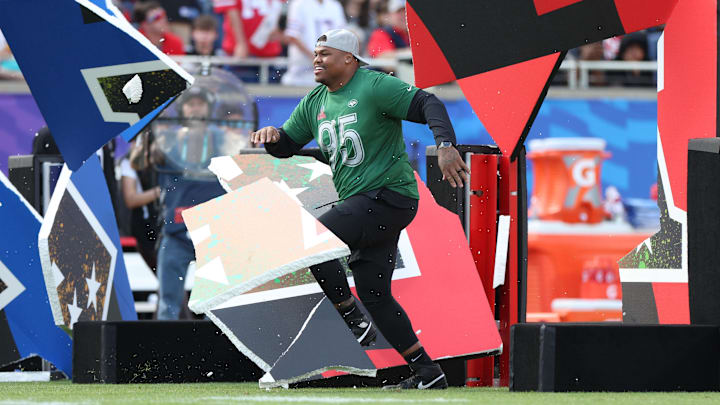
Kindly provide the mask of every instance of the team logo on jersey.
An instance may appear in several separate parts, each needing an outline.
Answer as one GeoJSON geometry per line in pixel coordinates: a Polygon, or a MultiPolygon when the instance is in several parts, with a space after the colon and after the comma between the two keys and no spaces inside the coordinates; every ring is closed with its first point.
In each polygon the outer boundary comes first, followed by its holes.
{"type": "Polygon", "coordinates": [[[322,106],[321,109],[320,113],[317,115],[317,119],[318,121],[322,120],[326,118],[326,115],[324,111],[324,106],[322,106]]]}
{"type": "Polygon", "coordinates": [[[359,102],[355,99],[353,99],[348,102],[348,107],[352,108],[355,107],[358,103],[359,102]]]}

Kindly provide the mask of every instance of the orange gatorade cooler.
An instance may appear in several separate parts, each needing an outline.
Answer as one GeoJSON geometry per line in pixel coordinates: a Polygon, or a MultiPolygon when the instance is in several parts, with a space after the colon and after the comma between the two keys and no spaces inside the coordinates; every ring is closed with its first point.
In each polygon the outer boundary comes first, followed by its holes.
{"type": "Polygon", "coordinates": [[[533,140],[528,143],[529,151],[527,157],[531,159],[534,167],[534,183],[530,209],[531,215],[543,220],[553,220],[574,223],[598,223],[604,219],[600,183],[600,178],[602,161],[610,156],[605,151],[605,140],[597,138],[548,138],[539,140],[533,140]]]}

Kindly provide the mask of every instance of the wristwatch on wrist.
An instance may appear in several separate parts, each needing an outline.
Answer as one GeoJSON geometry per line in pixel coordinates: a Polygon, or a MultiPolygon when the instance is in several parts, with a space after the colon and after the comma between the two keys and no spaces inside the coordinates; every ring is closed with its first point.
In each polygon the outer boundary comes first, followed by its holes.
{"type": "Polygon", "coordinates": [[[452,142],[448,141],[441,141],[437,148],[438,150],[440,149],[449,148],[453,146],[452,142]]]}

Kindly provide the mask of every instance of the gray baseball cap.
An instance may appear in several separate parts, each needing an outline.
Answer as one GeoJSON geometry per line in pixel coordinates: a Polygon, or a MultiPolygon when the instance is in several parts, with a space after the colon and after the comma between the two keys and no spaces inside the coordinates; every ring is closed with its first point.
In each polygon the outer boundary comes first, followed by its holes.
{"type": "Polygon", "coordinates": [[[356,35],[350,31],[345,29],[335,29],[327,32],[317,39],[316,46],[325,46],[350,53],[359,61],[359,66],[364,66],[369,64],[366,60],[359,56],[359,41],[356,35]],[[323,42],[319,39],[324,37],[323,42]]]}

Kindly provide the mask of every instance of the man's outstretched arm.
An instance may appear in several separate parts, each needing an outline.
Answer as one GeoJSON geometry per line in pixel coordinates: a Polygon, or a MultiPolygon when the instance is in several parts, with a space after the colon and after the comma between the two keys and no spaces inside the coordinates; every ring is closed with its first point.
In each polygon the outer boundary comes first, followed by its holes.
{"type": "Polygon", "coordinates": [[[292,140],[282,128],[277,128],[269,126],[271,127],[265,127],[251,134],[251,141],[256,144],[263,144],[267,152],[271,155],[278,158],[287,158],[296,154],[303,146],[292,140]]]}
{"type": "Polygon", "coordinates": [[[463,186],[463,182],[468,180],[469,169],[456,149],[456,136],[446,109],[443,103],[434,95],[418,89],[410,105],[406,119],[412,122],[427,124],[433,133],[438,150],[438,164],[443,174],[443,179],[447,179],[452,187],[463,186]]]}

